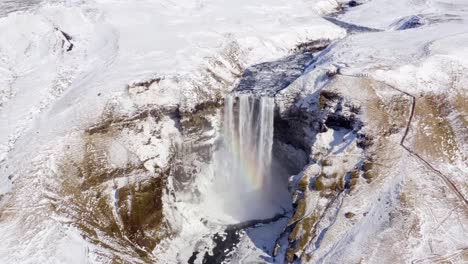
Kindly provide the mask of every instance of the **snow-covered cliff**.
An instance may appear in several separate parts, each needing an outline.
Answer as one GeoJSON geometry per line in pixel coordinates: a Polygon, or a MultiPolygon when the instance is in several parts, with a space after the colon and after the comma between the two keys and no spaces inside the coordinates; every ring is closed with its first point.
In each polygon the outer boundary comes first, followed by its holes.
{"type": "MultiPolygon", "coordinates": [[[[163,0],[123,1],[114,0],[66,1],[7,1],[0,4],[0,233],[2,240],[0,262],[11,263],[343,263],[431,263],[439,261],[466,262],[468,193],[466,159],[468,63],[467,3],[462,0],[380,0],[358,1],[324,0],[265,1],[163,0]],[[242,125],[225,126],[224,97],[235,89],[234,97],[244,93],[275,97],[271,166],[269,170],[278,187],[268,194],[268,200],[237,191],[240,185],[219,184],[219,177],[236,172],[223,173],[222,168],[237,170],[239,166],[218,166],[226,156],[220,154],[227,127],[233,130],[242,125]]],[[[247,108],[232,107],[231,120],[255,112],[258,106],[247,108]]],[[[252,118],[248,125],[259,127],[252,118]]]]}

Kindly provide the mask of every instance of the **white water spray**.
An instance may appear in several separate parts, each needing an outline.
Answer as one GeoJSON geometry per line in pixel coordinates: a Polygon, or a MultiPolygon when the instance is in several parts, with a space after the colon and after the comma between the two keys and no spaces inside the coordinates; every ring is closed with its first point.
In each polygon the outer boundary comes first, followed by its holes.
{"type": "Polygon", "coordinates": [[[223,135],[224,135],[223,146],[225,150],[221,163],[225,163],[225,169],[224,173],[229,183],[232,184],[238,182],[242,183],[245,190],[251,191],[266,190],[270,183],[273,139],[274,109],[275,106],[273,97],[260,97],[250,94],[241,94],[236,97],[235,95],[228,95],[225,100],[223,135]]]}
{"type": "Polygon", "coordinates": [[[213,164],[211,172],[213,177],[213,184],[205,192],[206,207],[213,216],[221,221],[236,222],[252,219],[267,218],[284,211],[290,205],[289,194],[287,188],[287,178],[283,172],[278,170],[278,165],[274,163],[272,154],[274,130],[274,113],[275,103],[272,97],[263,97],[253,94],[235,94],[226,96],[223,116],[222,137],[217,149],[213,155],[213,164]],[[275,167],[274,171],[271,166],[275,167]],[[225,219],[227,216],[230,220],[225,219]]]}

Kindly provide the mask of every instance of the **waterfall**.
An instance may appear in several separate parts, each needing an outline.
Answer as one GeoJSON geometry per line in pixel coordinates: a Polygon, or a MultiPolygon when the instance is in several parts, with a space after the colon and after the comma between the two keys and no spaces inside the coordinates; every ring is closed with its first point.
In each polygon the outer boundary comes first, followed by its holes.
{"type": "Polygon", "coordinates": [[[221,222],[228,222],[232,223],[254,219],[269,217],[283,211],[290,206],[291,202],[287,187],[287,175],[281,166],[273,160],[272,154],[274,130],[274,115],[275,103],[274,98],[251,93],[239,93],[226,96],[221,128],[222,132],[216,148],[213,154],[213,159],[207,171],[211,181],[203,183],[200,187],[204,196],[204,206],[213,219],[217,219],[221,222]]]}
{"type": "Polygon", "coordinates": [[[224,154],[218,157],[219,162],[223,164],[223,173],[226,178],[226,182],[231,185],[240,184],[242,189],[246,191],[257,191],[268,188],[271,179],[272,145],[273,145],[274,99],[271,97],[261,97],[251,94],[241,94],[237,95],[228,95],[225,99],[225,104],[223,122],[223,142],[224,154]]]}

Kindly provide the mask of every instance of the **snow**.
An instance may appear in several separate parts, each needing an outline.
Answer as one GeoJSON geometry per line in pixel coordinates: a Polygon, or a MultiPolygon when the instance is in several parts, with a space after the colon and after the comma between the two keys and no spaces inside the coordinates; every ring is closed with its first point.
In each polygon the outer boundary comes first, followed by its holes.
{"type": "Polygon", "coordinates": [[[249,3],[236,3],[229,6],[213,1],[194,2],[188,1],[173,3],[166,1],[140,1],[136,4],[124,1],[99,1],[87,3],[71,1],[63,3],[44,3],[36,10],[29,12],[13,13],[0,19],[1,31],[8,37],[2,38],[0,53],[2,58],[2,79],[12,83],[10,89],[14,95],[3,104],[0,136],[3,156],[17,144],[26,144],[22,138],[26,138],[44,143],[56,134],[65,133],[71,128],[93,123],[102,111],[106,101],[121,91],[130,80],[141,79],[156,73],[161,76],[178,76],[182,83],[171,78],[162,81],[160,87],[150,88],[155,93],[151,97],[135,98],[135,103],[143,102],[164,105],[181,103],[180,91],[190,94],[188,85],[201,75],[197,70],[206,63],[207,58],[218,55],[224,47],[235,42],[240,43],[242,50],[250,53],[243,65],[281,56],[297,43],[313,37],[335,38],[343,34],[337,27],[321,21],[307,2],[298,1],[293,4],[286,4],[282,1],[269,2],[268,7],[249,3]],[[73,50],[67,54],[60,46],[62,39],[58,37],[55,27],[72,36],[73,50]],[[213,25],[211,18],[218,22],[213,25]],[[34,135],[38,130],[40,135],[34,135]]]}
{"type": "MultiPolygon", "coordinates": [[[[51,213],[46,198],[55,195],[48,190],[60,183],[57,165],[67,145],[77,157],[82,151],[81,131],[105,117],[109,109],[120,115],[131,116],[144,107],[173,108],[189,111],[198,103],[231,90],[244,69],[257,63],[277,60],[286,55],[299,43],[315,39],[338,40],[319,54],[319,59],[312,68],[281,92],[276,99],[281,112],[292,104],[299,93],[305,110],[309,103],[307,99],[329,83],[324,81],[326,71],[339,68],[342,74],[367,76],[396,86],[400,89],[415,95],[460,93],[466,96],[468,47],[467,18],[468,5],[465,0],[428,0],[424,1],[380,0],[362,1],[362,5],[346,9],[336,16],[340,21],[385,31],[346,35],[346,31],[321,17],[334,12],[344,1],[324,0],[219,1],[215,0],[143,0],[139,1],[107,0],[82,1],[66,0],[62,1],[7,1],[0,3],[0,137],[0,234],[4,243],[0,250],[0,263],[68,263],[105,262],[104,257],[95,255],[92,245],[80,236],[80,231],[68,226],[69,219],[51,213]],[[414,16],[421,18],[419,27],[397,30],[414,16]],[[207,68],[223,78],[223,85],[211,85],[207,68]],[[149,85],[130,88],[133,84],[156,78],[162,79],[149,85]],[[71,36],[72,49],[63,33],[71,36]]],[[[454,197],[439,201],[448,192],[437,178],[409,157],[399,155],[400,162],[390,164],[395,170],[376,183],[375,188],[365,187],[354,198],[344,197],[341,210],[352,210],[361,215],[350,223],[339,214],[317,249],[309,248],[322,263],[359,259],[362,252],[369,253],[371,262],[379,259],[378,253],[398,227],[379,233],[388,222],[387,218],[378,218],[397,208],[398,196],[403,190],[420,193],[414,197],[420,223],[422,239],[413,238],[394,251],[411,249],[402,259],[423,259],[436,247],[434,254],[444,255],[466,246],[464,224],[454,225],[461,209],[448,214],[448,208],[453,206],[454,197]]],[[[195,185],[206,194],[204,201],[192,200],[194,195],[180,196],[177,203],[164,196],[166,217],[180,235],[164,241],[153,250],[161,263],[186,262],[196,248],[213,247],[210,235],[223,229],[224,224],[242,221],[220,212],[224,204],[212,197],[209,184],[213,177],[209,167],[203,167],[195,185]],[[200,215],[212,220],[207,226],[200,222],[200,215]]],[[[168,166],[175,142],[180,144],[181,136],[174,120],[166,116],[159,122],[145,120],[140,123],[142,132],[136,136],[124,128],[117,138],[111,140],[107,153],[112,164],[117,167],[139,160],[150,173],[168,166]],[[150,137],[151,144],[141,144],[150,137]]],[[[285,223],[281,222],[251,230],[243,237],[235,256],[238,261],[271,261],[269,248],[285,223]],[[264,246],[269,250],[255,250],[264,246]]],[[[354,147],[355,138],[349,131],[329,131],[318,136],[314,150],[320,153],[324,149],[338,160],[347,155],[354,157],[361,155],[354,147]]],[[[453,164],[440,166],[441,170],[451,172],[457,182],[463,184],[466,180],[467,167],[462,159],[467,150],[461,146],[461,157],[453,164]]],[[[364,89],[355,89],[360,84],[349,81],[345,95],[354,94],[355,101],[364,102],[368,98],[364,89]]],[[[119,188],[128,183],[123,179],[116,179],[119,188]]],[[[379,90],[375,97],[384,98],[389,95],[379,90]]],[[[314,204],[319,203],[316,196],[311,196],[314,204]]]]}
{"type": "MultiPolygon", "coordinates": [[[[201,97],[193,91],[194,84],[204,79],[204,70],[216,58],[227,67],[238,62],[228,61],[227,50],[233,47],[239,51],[238,59],[241,67],[283,56],[296,44],[314,38],[335,38],[343,36],[343,30],[321,19],[315,10],[313,2],[299,0],[294,2],[277,0],[265,2],[204,0],[200,1],[100,1],[70,1],[35,1],[26,6],[16,1],[0,7],[5,15],[0,18],[0,84],[0,161],[0,194],[12,193],[17,197],[30,192],[39,199],[41,195],[34,191],[43,181],[28,181],[38,169],[44,171],[49,183],[57,180],[48,168],[49,163],[30,162],[34,160],[42,160],[44,155],[61,156],[60,148],[68,141],[80,144],[75,138],[80,135],[79,131],[98,121],[110,105],[118,106],[113,110],[131,114],[137,107],[179,105],[189,110],[201,97]],[[152,85],[146,94],[127,94],[127,84],[147,79],[153,76],[164,77],[157,85],[152,85]],[[71,36],[71,47],[61,32],[71,36]]],[[[111,162],[117,167],[136,157],[141,160],[149,159],[144,165],[150,170],[167,166],[171,142],[165,139],[178,137],[173,121],[161,122],[161,136],[145,148],[127,149],[121,145],[140,146],[139,139],[127,135],[112,142],[108,151],[111,162]]],[[[48,256],[60,262],[82,262],[86,255],[74,238],[61,235],[55,252],[49,252],[48,256]],[[66,249],[75,252],[76,256],[65,255],[62,251],[66,249]]],[[[4,250],[15,250],[19,255],[0,254],[5,262],[29,262],[42,253],[28,255],[26,247],[34,249],[43,245],[32,240],[28,245],[7,246],[4,250]]],[[[2,237],[8,236],[12,242],[25,231],[16,220],[8,220],[0,230],[2,237]]],[[[37,231],[52,232],[52,226],[39,225],[37,231]]],[[[146,138],[153,124],[146,124],[141,139],[146,138]]],[[[235,81],[229,71],[221,68],[216,70],[235,81]]],[[[18,203],[24,200],[15,198],[9,202],[18,203]]]]}

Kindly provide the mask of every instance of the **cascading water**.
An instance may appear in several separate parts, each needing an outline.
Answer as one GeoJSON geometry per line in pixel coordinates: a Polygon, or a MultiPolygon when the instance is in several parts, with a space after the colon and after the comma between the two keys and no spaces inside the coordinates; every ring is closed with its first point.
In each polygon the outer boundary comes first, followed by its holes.
{"type": "Polygon", "coordinates": [[[223,201],[223,209],[236,218],[246,218],[270,216],[277,212],[282,203],[278,194],[278,186],[281,186],[282,192],[288,196],[286,189],[287,183],[274,180],[275,174],[272,170],[272,155],[274,128],[274,111],[275,105],[273,97],[261,96],[254,94],[242,93],[244,94],[234,94],[226,96],[223,116],[222,139],[220,146],[214,154],[214,184],[218,199],[223,201]]]}
{"type": "Polygon", "coordinates": [[[226,167],[225,175],[229,182],[238,181],[243,181],[246,189],[250,191],[262,190],[266,191],[269,185],[270,168],[272,159],[274,108],[274,99],[270,97],[259,97],[249,94],[241,94],[237,98],[233,95],[228,95],[225,102],[223,134],[224,138],[223,142],[228,159],[224,160],[226,167]]]}

